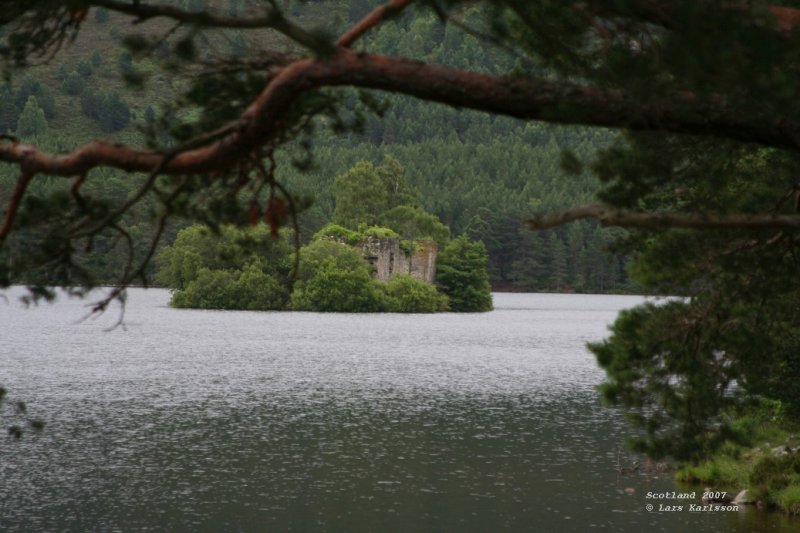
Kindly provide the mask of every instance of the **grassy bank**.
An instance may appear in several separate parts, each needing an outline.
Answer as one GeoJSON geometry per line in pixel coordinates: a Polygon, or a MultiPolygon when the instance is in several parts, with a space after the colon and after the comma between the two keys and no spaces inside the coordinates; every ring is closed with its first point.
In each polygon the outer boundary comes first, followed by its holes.
{"type": "Polygon", "coordinates": [[[757,505],[775,509],[791,514],[800,515],[800,425],[783,414],[780,403],[762,401],[732,423],[733,435],[715,454],[703,462],[685,465],[676,472],[676,480],[683,483],[700,484],[735,495],[742,490],[747,490],[747,500],[757,505]]]}

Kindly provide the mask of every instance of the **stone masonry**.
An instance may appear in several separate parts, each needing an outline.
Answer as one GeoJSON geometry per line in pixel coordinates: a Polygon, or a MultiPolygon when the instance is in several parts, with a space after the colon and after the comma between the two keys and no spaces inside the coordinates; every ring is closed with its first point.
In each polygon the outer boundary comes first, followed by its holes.
{"type": "Polygon", "coordinates": [[[405,273],[423,281],[433,284],[435,280],[436,262],[438,247],[435,241],[423,240],[414,242],[415,250],[413,254],[408,254],[400,248],[400,238],[384,238],[368,237],[361,245],[365,258],[371,263],[376,278],[382,281],[386,281],[396,274],[405,273]]]}

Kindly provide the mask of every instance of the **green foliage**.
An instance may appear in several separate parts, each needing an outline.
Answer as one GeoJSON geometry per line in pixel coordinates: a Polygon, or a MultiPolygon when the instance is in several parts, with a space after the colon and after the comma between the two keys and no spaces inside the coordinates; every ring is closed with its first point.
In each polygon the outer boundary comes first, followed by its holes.
{"type": "Polygon", "coordinates": [[[99,50],[95,50],[90,57],[91,66],[95,68],[101,67],[104,63],[103,57],[99,50]]]}
{"type": "Polygon", "coordinates": [[[381,214],[380,219],[381,224],[395,230],[404,240],[421,240],[430,239],[436,241],[439,247],[444,247],[450,238],[450,230],[436,216],[426,212],[418,206],[400,205],[381,214]]]}
{"type": "Polygon", "coordinates": [[[259,310],[281,309],[286,305],[288,298],[289,273],[291,269],[291,249],[284,239],[272,240],[269,229],[262,225],[245,229],[223,226],[218,235],[203,226],[196,225],[180,231],[173,245],[163,248],[156,259],[160,266],[155,281],[178,290],[173,295],[172,302],[173,306],[206,309],[226,309],[259,310]]]}
{"type": "Polygon", "coordinates": [[[396,159],[387,156],[381,165],[376,166],[367,161],[360,161],[345,173],[335,177],[335,194],[336,208],[333,214],[333,222],[352,229],[357,228],[360,224],[373,225],[377,224],[382,213],[396,206],[414,201],[414,194],[403,178],[404,169],[396,159]]]}
{"type": "Polygon", "coordinates": [[[61,63],[56,71],[54,76],[56,80],[63,82],[71,71],[65,63],[61,63]]]}
{"type": "MultiPolygon", "coordinates": [[[[644,306],[622,313],[612,328],[612,336],[603,343],[590,346],[609,377],[602,388],[606,400],[629,409],[636,424],[645,431],[636,442],[637,448],[650,454],[697,458],[709,455],[731,435],[732,428],[721,415],[726,410],[759,396],[779,402],[788,421],[800,414],[800,341],[794,333],[799,317],[797,287],[791,282],[799,266],[793,241],[776,232],[666,229],[634,233],[619,244],[637,255],[629,270],[642,287],[653,292],[691,296],[685,300],[644,306]]],[[[622,206],[644,205],[651,209],[715,213],[795,210],[786,197],[786,187],[794,183],[798,157],[770,150],[708,140],[639,135],[608,151],[595,165],[607,188],[602,195],[622,206]]]]}
{"type": "Polygon", "coordinates": [[[164,286],[176,289],[183,289],[197,277],[200,269],[205,268],[212,270],[236,270],[257,260],[261,268],[280,279],[288,276],[291,269],[291,247],[284,239],[272,240],[269,229],[264,225],[243,229],[223,225],[217,234],[206,226],[194,225],[179,231],[173,245],[164,247],[159,253],[157,260],[160,268],[155,278],[158,283],[164,286]]]}
{"type": "Polygon", "coordinates": [[[331,238],[335,240],[344,242],[350,245],[354,245],[360,242],[363,237],[360,232],[348,229],[333,223],[329,223],[313,235],[313,241],[325,238],[331,238]]]}
{"type": "Polygon", "coordinates": [[[31,96],[35,97],[38,104],[44,112],[47,119],[51,120],[56,117],[55,102],[51,92],[38,80],[31,78],[25,78],[16,93],[15,98],[16,107],[23,108],[31,96]]]}
{"type": "Polygon", "coordinates": [[[373,224],[377,223],[379,214],[386,210],[388,206],[388,190],[379,175],[376,168],[372,163],[361,161],[347,172],[337,177],[335,181],[336,195],[336,209],[333,215],[333,222],[347,228],[356,229],[360,223],[373,224]]]}
{"type": "Polygon", "coordinates": [[[795,515],[800,515],[800,484],[788,486],[775,495],[775,500],[778,506],[786,512],[795,515]]]}
{"type": "Polygon", "coordinates": [[[257,260],[245,266],[242,271],[201,268],[197,272],[196,277],[181,290],[174,294],[171,302],[174,307],[183,308],[236,310],[278,310],[283,308],[287,299],[287,290],[274,275],[267,274],[257,260]]]}
{"type": "Polygon", "coordinates": [[[81,60],[78,64],[76,68],[76,72],[85,79],[90,77],[94,71],[93,64],[90,60],[85,58],[81,60]]]}
{"type": "Polygon", "coordinates": [[[299,281],[305,281],[311,278],[322,263],[327,260],[332,260],[336,267],[341,270],[352,271],[364,269],[369,273],[369,267],[360,252],[352,247],[329,239],[318,239],[301,249],[301,259],[298,277],[299,281]]]}
{"type": "MultiPolygon", "coordinates": [[[[174,245],[163,248],[158,257],[160,268],[155,278],[161,284],[178,289],[173,295],[172,306],[185,308],[262,310],[283,308],[286,303],[289,250],[285,241],[272,241],[265,226],[244,230],[223,226],[219,235],[201,226],[193,226],[179,231],[174,245]]],[[[368,264],[359,250],[334,240],[318,238],[301,250],[301,266],[291,299],[293,309],[322,312],[435,312],[447,309],[447,299],[432,286],[407,275],[397,276],[384,285],[373,278],[368,264]]]]}
{"type": "Polygon", "coordinates": [[[336,257],[331,256],[324,259],[314,267],[313,272],[307,279],[298,282],[292,295],[292,306],[294,310],[325,312],[377,312],[383,310],[384,306],[381,291],[377,281],[372,278],[365,263],[357,268],[349,269],[342,268],[336,257]]]}
{"type": "Polygon", "coordinates": [[[27,101],[19,117],[16,127],[16,133],[21,137],[32,137],[46,134],[48,130],[48,123],[44,112],[39,106],[35,96],[30,96],[27,101]]]}
{"type": "Polygon", "coordinates": [[[774,456],[767,446],[765,450],[759,450],[755,457],[748,466],[749,475],[746,481],[746,485],[751,491],[752,496],[772,507],[776,507],[790,514],[800,514],[800,456],[784,451],[782,455],[774,456]]]}
{"type": "Polygon", "coordinates": [[[399,234],[390,228],[381,226],[372,226],[366,227],[360,226],[359,231],[362,237],[362,240],[366,238],[375,238],[379,239],[390,238],[399,238],[399,234]]]}
{"type": "Polygon", "coordinates": [[[86,87],[85,80],[81,75],[73,71],[65,78],[61,85],[62,90],[67,94],[73,96],[81,94],[86,87]]]}
{"type": "Polygon", "coordinates": [[[677,471],[675,476],[678,481],[689,483],[700,483],[712,486],[716,489],[740,490],[747,486],[750,467],[737,458],[733,458],[726,455],[722,455],[697,465],[690,464],[682,467],[677,471]]]}
{"type": "Polygon", "coordinates": [[[776,456],[768,455],[758,460],[753,466],[749,480],[755,490],[768,491],[774,493],[787,487],[793,485],[800,487],[800,456],[792,454],[786,454],[781,456],[776,456]]]}
{"type": "Polygon", "coordinates": [[[109,132],[119,131],[127,126],[131,119],[130,109],[127,103],[115,92],[102,92],[95,96],[95,103],[97,110],[99,124],[104,131],[109,132]]]}
{"type": "Polygon", "coordinates": [[[749,498],[771,507],[776,507],[788,513],[800,514],[797,497],[800,486],[800,457],[793,451],[799,442],[795,426],[786,427],[784,422],[776,423],[770,413],[775,407],[772,402],[761,399],[754,404],[746,406],[742,413],[731,417],[730,426],[740,432],[736,441],[727,441],[709,457],[698,462],[685,465],[676,472],[676,479],[683,482],[698,483],[734,493],[746,488],[749,498]]]}
{"type": "Polygon", "coordinates": [[[457,312],[480,312],[492,310],[492,303],[491,292],[486,267],[488,259],[485,247],[481,241],[472,242],[463,235],[455,239],[451,240],[438,256],[436,280],[443,293],[448,296],[451,310],[457,312]]]}
{"type": "Polygon", "coordinates": [[[385,284],[385,308],[387,312],[404,313],[431,313],[449,310],[449,301],[446,295],[440,293],[431,285],[406,274],[401,274],[393,277],[385,284]]]}
{"type": "Polygon", "coordinates": [[[96,92],[88,87],[81,92],[81,108],[84,114],[91,118],[96,120],[103,131],[108,132],[115,132],[123,129],[130,123],[131,117],[130,109],[127,103],[122,99],[118,93],[111,91],[102,91],[96,92]]]}
{"type": "Polygon", "coordinates": [[[675,328],[677,322],[691,323],[695,318],[687,304],[680,301],[672,301],[659,305],[649,304],[622,312],[612,327],[612,335],[606,342],[589,346],[610,378],[601,387],[602,396],[612,404],[623,404],[640,410],[647,409],[647,414],[631,414],[632,420],[647,433],[645,437],[634,440],[635,449],[656,457],[670,455],[681,458],[693,458],[707,456],[731,431],[717,415],[725,408],[732,406],[735,399],[727,388],[735,376],[735,369],[724,364],[724,352],[720,352],[713,333],[693,328],[675,328]],[[680,420],[681,424],[676,427],[674,420],[680,420]]]}

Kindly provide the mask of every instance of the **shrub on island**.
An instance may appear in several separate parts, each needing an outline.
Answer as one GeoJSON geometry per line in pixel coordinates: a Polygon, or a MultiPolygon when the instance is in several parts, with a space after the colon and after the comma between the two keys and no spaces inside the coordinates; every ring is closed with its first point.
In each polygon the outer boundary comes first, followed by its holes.
{"type": "Polygon", "coordinates": [[[287,290],[275,277],[264,272],[257,261],[248,265],[242,271],[223,269],[212,270],[207,268],[201,268],[194,279],[183,289],[174,293],[171,303],[174,307],[181,308],[239,310],[278,310],[284,308],[287,297],[287,290]]]}
{"type": "Polygon", "coordinates": [[[449,310],[449,301],[447,296],[438,292],[435,287],[408,274],[401,274],[395,276],[383,285],[385,292],[385,311],[399,313],[433,313],[449,310]]]}
{"type": "MultiPolygon", "coordinates": [[[[351,268],[347,268],[337,261],[336,257],[331,256],[324,259],[314,267],[313,272],[307,280],[298,280],[292,295],[292,308],[296,310],[323,312],[378,312],[384,309],[383,297],[379,284],[371,275],[367,264],[360,258],[364,264],[351,268]]],[[[343,244],[331,243],[337,246],[344,248],[343,244]]]]}

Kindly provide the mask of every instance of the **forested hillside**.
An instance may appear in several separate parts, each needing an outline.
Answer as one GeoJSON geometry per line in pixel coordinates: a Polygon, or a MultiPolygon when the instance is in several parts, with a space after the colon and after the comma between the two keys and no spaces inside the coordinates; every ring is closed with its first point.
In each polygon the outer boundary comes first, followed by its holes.
{"type": "MultiPolygon", "coordinates": [[[[299,219],[304,243],[333,217],[333,179],[361,160],[380,162],[389,154],[405,167],[405,179],[419,194],[418,202],[454,231],[484,242],[490,257],[490,275],[495,289],[598,292],[630,290],[623,259],[603,252],[615,231],[600,228],[595,222],[584,221],[549,231],[530,232],[521,221],[539,211],[552,211],[591,200],[598,183],[589,173],[569,174],[562,163],[565,151],[585,158],[610,143],[614,134],[598,129],[549,126],[425,103],[405,97],[380,98],[373,106],[385,111],[383,117],[365,113],[361,132],[318,132],[309,151],[301,138],[277,154],[277,177],[292,192],[310,200],[299,219]]],[[[207,58],[207,91],[224,98],[223,80],[246,85],[249,80],[235,76],[235,61],[255,62],[253,36],[242,30],[215,30],[188,40],[184,30],[160,39],[170,25],[156,19],[145,24],[154,37],[146,53],[142,42],[127,37],[130,20],[103,10],[92,10],[80,35],[56,59],[35,67],[0,87],[0,130],[50,149],[68,149],[95,137],[106,136],[130,143],[170,145],[186,125],[201,120],[189,111],[174,115],[175,95],[206,73],[182,69],[172,58],[184,54],[207,58]],[[234,73],[221,73],[223,63],[234,73]]],[[[491,72],[507,72],[518,59],[488,47],[452,25],[445,27],[429,12],[408,11],[398,23],[385,25],[361,45],[386,54],[411,54],[427,61],[491,72]]],[[[372,3],[355,0],[292,5],[292,12],[301,22],[334,30],[366,13],[372,3]]],[[[123,266],[125,242],[98,237],[91,249],[79,251],[80,260],[92,275],[110,283],[123,266]]],[[[124,201],[144,178],[105,169],[101,179],[88,180],[82,193],[124,201]]],[[[137,246],[144,247],[154,218],[145,204],[121,221],[137,246]]],[[[68,194],[68,183],[57,179],[33,183],[31,191],[45,209],[68,194]]],[[[247,8],[243,0],[213,2],[183,1],[183,6],[200,10],[208,4],[233,15],[247,8]]],[[[6,203],[17,175],[12,167],[0,164],[0,200],[6,203]]],[[[23,233],[10,248],[11,255],[28,253],[23,233]]],[[[163,244],[171,244],[182,224],[178,219],[168,229],[163,244]]],[[[355,109],[361,107],[355,92],[345,94],[355,109]]],[[[356,112],[345,121],[357,122],[362,116],[356,112]]],[[[341,126],[332,118],[327,126],[341,126]]]]}

